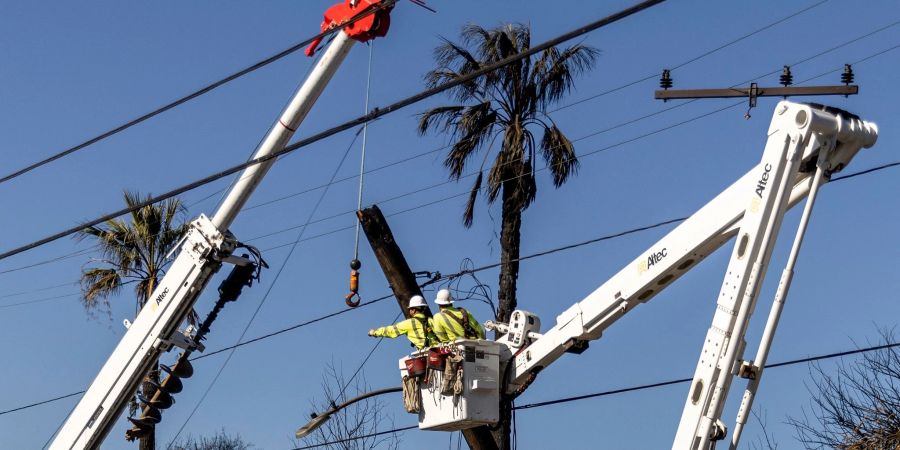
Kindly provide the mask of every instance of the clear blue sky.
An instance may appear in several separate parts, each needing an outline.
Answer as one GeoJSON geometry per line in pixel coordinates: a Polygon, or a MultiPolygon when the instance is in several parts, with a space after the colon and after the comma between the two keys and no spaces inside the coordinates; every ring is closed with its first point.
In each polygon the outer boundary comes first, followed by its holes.
{"type": "MultiPolygon", "coordinates": [[[[314,34],[330,1],[86,3],[32,1],[5,3],[0,20],[0,171],[4,174],[104,131],[314,34]]],[[[309,68],[310,60],[299,52],[176,109],[0,187],[2,246],[3,251],[121,207],[122,189],[159,193],[245,160],[309,68]]],[[[579,176],[557,191],[542,176],[537,203],[524,214],[522,253],[526,254],[691,214],[759,160],[775,99],[762,99],[747,121],[743,105],[583,158],[579,176]]],[[[772,362],[851,348],[876,337],[876,326],[895,326],[898,315],[898,168],[826,186],[817,205],[771,358],[772,362]]],[[[89,254],[17,271],[10,270],[88,248],[88,243],[65,239],[0,262],[0,339],[3,357],[0,411],[85,389],[125,331],[120,322],[134,314],[131,291],[113,299],[111,317],[89,318],[73,296],[16,306],[8,305],[76,293],[75,282],[89,254]]],[[[332,362],[351,373],[376,342],[364,333],[395,318],[397,306],[387,301],[240,348],[184,431],[199,436],[224,428],[265,449],[291,449],[294,430],[305,421],[326,365],[332,362]]],[[[724,248],[652,301],[624,318],[580,356],[566,356],[540,375],[519,404],[691,376],[730,252],[724,248]]],[[[815,3],[811,1],[717,3],[672,1],[585,36],[583,42],[602,51],[596,70],[580,80],[567,105],[682,63],[815,3]]],[[[432,2],[436,15],[403,1],[394,11],[389,36],[375,42],[371,102],[381,106],[419,91],[439,36],[454,37],[466,22],[491,26],[506,21],[530,22],[537,43],[630,5],[626,2],[466,2],[432,2]]],[[[759,77],[900,20],[896,1],[867,1],[864,7],[832,0],[673,72],[676,88],[724,87],[754,79],[762,85],[777,85],[777,74],[759,77]]],[[[519,448],[669,448],[688,388],[680,385],[518,412],[519,448]]],[[[248,332],[248,339],[342,309],[354,232],[342,231],[300,243],[248,332]]],[[[546,326],[668,231],[662,228],[523,262],[519,285],[520,307],[538,313],[546,326]]],[[[480,265],[498,260],[498,206],[480,205],[471,230],[460,224],[464,198],[458,197],[388,218],[414,270],[456,271],[465,257],[480,265]]],[[[848,172],[900,160],[896,132],[900,110],[898,49],[854,65],[861,96],[814,99],[855,112],[880,126],[877,146],[858,155],[848,172]]],[[[446,180],[439,152],[368,175],[364,203],[377,202],[388,215],[466,191],[469,185],[451,183],[392,201],[383,200],[446,180]]],[[[678,104],[652,100],[656,77],[553,114],[569,137],[578,138],[678,104]]],[[[278,163],[251,200],[251,205],[326,183],[353,136],[349,131],[312,145],[278,163]]],[[[368,51],[358,44],[297,134],[304,137],[362,113],[368,51]]],[[[448,100],[438,97],[387,116],[370,127],[367,166],[376,167],[442,146],[446,137],[415,135],[415,113],[448,100]]],[[[784,419],[807,405],[808,368],[803,365],[768,371],[756,406],[767,415],[770,433],[787,448],[796,446],[784,419]]],[[[40,449],[76,401],[72,398],[0,416],[0,441],[5,449],[40,449]]],[[[243,241],[304,223],[321,190],[242,213],[231,230],[243,241]]],[[[576,142],[579,154],[619,143],[726,106],[734,100],[700,101],[576,142]]],[[[900,45],[899,25],[792,67],[797,82],[900,45]]],[[[167,443],[179,429],[226,358],[220,354],[195,363],[196,372],[158,427],[160,442],[167,443]]],[[[261,283],[223,311],[206,343],[210,350],[234,344],[275,275],[270,269],[261,283]]],[[[334,217],[309,226],[307,238],[354,224],[355,182],[333,185],[315,218],[334,217]]],[[[363,371],[373,388],[398,385],[397,360],[409,347],[398,339],[382,343],[363,371]]],[[[382,296],[390,291],[367,245],[361,248],[363,298],[382,296]]],[[[184,195],[189,217],[213,213],[218,195],[200,201],[228,184],[225,179],[184,195]]],[[[402,434],[402,449],[449,445],[449,434],[413,431],[402,434]]],[[[777,276],[770,276],[752,327],[748,354],[754,352],[777,276]]],[[[265,250],[295,240],[297,229],[249,242],[265,250]]],[[[123,416],[103,448],[135,448],[122,439],[127,424],[123,416]]],[[[398,427],[415,423],[394,398],[386,408],[398,427]]],[[[338,174],[350,177],[359,167],[359,142],[338,174]]],[[[275,268],[285,261],[287,246],[264,253],[275,268]]],[[[482,303],[465,304],[484,321],[490,313],[482,303]]],[[[838,84],[839,71],[806,84],[838,84]]],[[[787,253],[784,241],[774,257],[776,274],[787,253]]],[[[744,442],[759,437],[760,426],[750,423],[744,442]]],[[[737,402],[731,401],[722,419],[732,424],[737,402]]],[[[211,291],[197,305],[204,315],[214,298],[211,291]]],[[[479,274],[495,290],[497,270],[479,274]]],[[[792,231],[799,215],[794,211],[785,224],[792,231]]],[[[742,384],[736,382],[731,397],[739,399],[742,384]]]]}

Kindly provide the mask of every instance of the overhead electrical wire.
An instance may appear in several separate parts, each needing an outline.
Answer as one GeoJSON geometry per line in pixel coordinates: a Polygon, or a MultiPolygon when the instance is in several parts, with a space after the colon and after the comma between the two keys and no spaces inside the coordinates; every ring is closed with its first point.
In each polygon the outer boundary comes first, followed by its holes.
{"type": "MultiPolygon", "coordinates": [[[[866,174],[887,168],[894,167],[900,165],[900,161],[895,163],[891,163],[863,171],[864,172],[850,174],[843,176],[835,177],[832,181],[854,177],[859,175],[866,174]]],[[[262,337],[253,339],[246,342],[244,344],[257,341],[269,337],[294,329],[299,328],[299,326],[295,326],[262,337]]],[[[310,324],[326,318],[335,316],[347,311],[348,310],[343,310],[318,319],[315,319],[306,324],[310,324]]],[[[894,49],[900,46],[898,45],[887,49],[865,58],[862,61],[866,60],[894,49]]],[[[484,270],[492,267],[496,267],[496,265],[490,265],[481,267],[474,271],[484,270]]],[[[366,303],[364,304],[370,304],[390,297],[389,295],[366,303]]],[[[326,234],[330,234],[337,231],[343,231],[353,227],[346,227],[326,234]]],[[[608,237],[604,238],[600,238],[585,243],[597,242],[595,241],[608,239],[608,237]]],[[[535,257],[538,255],[528,255],[522,259],[535,257]]],[[[79,393],[74,394],[70,394],[66,396],[57,399],[67,398],[79,393]]],[[[14,411],[14,410],[9,410],[11,411],[0,412],[0,415],[14,411]]],[[[207,356],[211,356],[211,354],[201,355],[197,359],[207,356]]],[[[674,221],[684,220],[683,219],[672,219],[673,222],[666,222],[669,223],[674,223],[674,221]]],[[[544,252],[546,254],[552,253],[556,251],[562,251],[560,250],[544,252]]],[[[227,348],[214,352],[217,353],[228,349],[227,348]]],[[[34,406],[46,403],[44,402],[39,402],[38,404],[34,404],[34,406]]],[[[457,197],[460,195],[455,195],[449,198],[457,197]]],[[[567,246],[567,248],[571,248],[575,246],[567,246]]],[[[446,200],[447,199],[442,199],[437,202],[446,200]]],[[[430,202],[430,204],[437,203],[435,202],[430,202]]],[[[377,168],[372,170],[378,170],[377,168]]],[[[301,327],[304,324],[300,324],[301,327]]],[[[19,408],[15,409],[15,410],[19,410],[19,408]]],[[[54,401],[55,399],[49,400],[54,401]]],[[[831,71],[827,73],[834,72],[831,71]]],[[[412,209],[417,209],[417,207],[412,209]]],[[[884,27],[883,29],[888,27],[884,27]]]]}
{"type": "MultiPolygon", "coordinates": [[[[513,407],[514,410],[530,409],[588,399],[608,396],[691,382],[693,378],[682,378],[598,392],[538,402],[513,407]]],[[[796,359],[766,365],[764,369],[771,369],[804,363],[813,362],[864,353],[900,347],[900,343],[890,343],[881,345],[796,359]]],[[[392,429],[360,436],[306,446],[297,447],[291,450],[304,450],[353,441],[380,435],[407,431],[418,427],[417,424],[405,427],[392,429]]]]}
{"type": "MultiPolygon", "coordinates": [[[[240,342],[234,345],[208,352],[192,358],[191,362],[263,340],[331,318],[392,298],[393,294],[388,294],[365,302],[356,308],[346,308],[312,319],[299,323],[295,325],[240,342]]],[[[538,252],[520,257],[516,261],[523,261],[603,241],[684,221],[688,217],[680,217],[665,220],[649,225],[642,226],[603,236],[538,252]]],[[[900,166],[900,161],[885,164],[858,172],[832,178],[831,183],[874,173],[889,168],[900,166]]],[[[446,280],[495,268],[499,264],[486,264],[475,268],[462,270],[456,273],[442,276],[439,280],[446,280]]],[[[3,411],[0,411],[0,415],[6,414],[78,395],[86,391],[80,391],[59,397],[3,411]]],[[[352,229],[351,226],[344,229],[352,229]]]]}
{"type": "MultiPolygon", "coordinates": [[[[314,41],[323,39],[341,30],[344,27],[335,27],[322,32],[275,54],[205,86],[200,89],[114,128],[74,146],[41,160],[0,178],[0,184],[15,178],[56,160],[83,149],[187,102],[205,94],[221,86],[281,59],[309,45],[314,41]]],[[[356,15],[346,21],[343,26],[350,25],[371,15],[383,9],[392,7],[398,0],[384,0],[383,2],[356,15]]]]}
{"type": "MultiPolygon", "coordinates": [[[[143,115],[42,160],[36,162],[0,178],[0,184],[22,175],[49,163],[86,148],[94,144],[203,95],[223,85],[277,61],[307,46],[316,39],[322,39],[334,33],[339,29],[334,28],[307,39],[275,54],[205,86],[143,115]]],[[[828,2],[830,0],[823,0],[756,30],[750,33],[694,58],[692,62],[743,40],[828,2]]],[[[378,9],[372,8],[350,19],[346,24],[351,24],[376,12],[378,9]]],[[[657,73],[617,89],[616,90],[656,77],[657,73]]],[[[390,0],[385,2],[382,8],[392,6],[397,0],[390,0]]],[[[596,97],[581,100],[575,103],[580,103],[596,97]]],[[[563,109],[574,105],[570,104],[557,109],[563,109]]],[[[688,63],[683,63],[674,67],[680,67],[688,63]]]]}
{"type": "Polygon", "coordinates": [[[266,156],[255,158],[138,203],[129,208],[122,209],[25,245],[0,253],[0,260],[54,241],[75,233],[87,227],[92,226],[141,208],[167,199],[237,172],[248,167],[269,161],[336,134],[371,121],[470,81],[488,73],[574,38],[623,19],[666,0],[645,0],[645,1],[556,37],[522,52],[516,54],[451,81],[423,91],[395,102],[382,108],[375,108],[369,113],[300,140],[266,156]]]}
{"type": "MultiPolygon", "coordinates": [[[[741,37],[723,44],[718,47],[678,64],[672,67],[680,68],[727,47],[775,26],[825,3],[830,0],[824,0],[772,22],[741,37]]],[[[569,103],[548,111],[548,113],[553,113],[612,93],[657,77],[658,72],[632,81],[618,87],[606,90],[592,96],[569,103]]],[[[428,155],[449,148],[449,144],[429,151],[417,154],[407,158],[364,172],[366,174],[428,155]]],[[[851,41],[832,48],[792,65],[796,65],[835,50],[898,24],[894,23],[863,36],[858,37],[851,41]]],[[[261,203],[243,209],[246,211],[273,203],[323,187],[318,186],[261,203]]],[[[663,110],[634,120],[634,122],[648,118],[668,110],[683,106],[692,101],[687,101],[663,110]]],[[[337,180],[338,183],[353,179],[358,176],[354,175],[337,180]]],[[[776,73],[782,69],[770,73],[776,73]]],[[[609,131],[611,128],[603,131],[609,131]]]]}
{"type": "MultiPolygon", "coordinates": [[[[900,21],[896,21],[860,36],[806,58],[794,63],[794,65],[803,63],[818,57],[875,34],[897,25],[900,24],[900,21]]],[[[581,103],[585,101],[599,97],[615,91],[625,87],[630,86],[649,79],[645,77],[612,90],[602,92],[589,98],[580,100],[552,111],[551,112],[581,103]]],[[[243,164],[240,168],[221,176],[217,178],[210,179],[205,182],[199,184],[188,189],[178,190],[178,192],[170,191],[169,193],[151,200],[161,201],[172,196],[182,193],[213,181],[217,179],[234,173],[241,168],[244,168],[243,164]]],[[[762,28],[748,34],[738,40],[743,39],[784,21],[821,4],[825,2],[824,1],[813,5],[789,16],[778,20],[762,28]]],[[[373,169],[369,172],[383,169],[388,167],[439,151],[447,147],[446,146],[421,154],[417,155],[373,169]]],[[[704,56],[732,44],[738,41],[732,41],[732,42],[724,44],[717,49],[705,53],[693,58],[687,62],[681,63],[675,67],[681,67],[689,63],[700,59],[704,56]]],[[[25,247],[1,254],[0,255],[0,259],[2,259],[17,253],[35,247],[30,245],[25,247]]],[[[322,187],[316,187],[280,198],[282,199],[287,198],[307,192],[321,188],[322,187]]],[[[115,216],[111,215],[105,216],[111,218],[131,212],[127,209],[117,212],[115,216]]],[[[48,240],[48,239],[43,240],[38,246],[64,236],[57,235],[48,240]]],[[[249,207],[248,210],[267,204],[274,203],[274,200],[263,204],[255,205],[249,207]]],[[[246,163],[248,167],[254,163],[259,163],[264,161],[257,161],[251,160],[246,163]]],[[[356,178],[355,174],[354,176],[347,177],[338,181],[339,182],[356,178]]],[[[778,71],[777,70],[761,76],[769,75],[778,71]]],[[[654,116],[656,114],[651,114],[645,117],[654,116]]],[[[299,142],[293,145],[301,144],[303,142],[299,142]]],[[[377,107],[373,112],[378,111],[377,107]]],[[[679,106],[683,106],[682,102],[679,106]]],[[[88,226],[88,224],[83,225],[88,226]]]]}
{"type": "MultiPolygon", "coordinates": [[[[857,176],[862,174],[864,173],[855,173],[857,174],[853,174],[841,177],[836,177],[835,180],[846,178],[849,178],[853,176],[857,176]]],[[[881,167],[883,168],[896,166],[896,165],[900,164],[900,163],[892,163],[881,167]]],[[[879,170],[879,168],[873,168],[875,169],[870,169],[864,172],[865,173],[869,173],[872,171],[879,170]]],[[[892,50],[900,46],[896,46],[889,49],[883,51],[882,53],[892,50]]],[[[825,73],[832,73],[835,71],[833,70],[825,73]]],[[[527,405],[524,406],[520,408],[523,408],[529,406],[527,405]]],[[[62,397],[62,398],[66,398],[69,396],[64,396],[66,397],[62,397]]],[[[72,395],[76,395],[74,394],[70,394],[70,396],[72,395]]],[[[533,254],[532,257],[534,256],[533,254]]]]}
{"type": "MultiPolygon", "coordinates": [[[[579,157],[586,157],[635,140],[702,118],[723,110],[737,106],[744,102],[738,102],[717,110],[712,111],[634,138],[579,155],[579,157]]],[[[589,134],[572,141],[577,141],[641,119],[645,117],[661,113],[678,106],[682,106],[693,101],[692,100],[672,107],[630,120],[589,134]]],[[[466,191],[390,214],[389,217],[419,209],[423,207],[460,197],[469,193],[466,191]]],[[[40,265],[83,254],[86,250],[80,250],[63,256],[17,268],[4,271],[0,271],[0,274],[40,265]]],[[[440,183],[386,199],[379,202],[383,203],[411,195],[449,183],[449,181],[440,183]]],[[[50,300],[64,298],[75,294],[46,298],[5,305],[0,305],[0,308],[25,305],[50,300]]],[[[892,50],[900,48],[900,44],[898,44],[853,62],[857,64],[863,62],[892,50]]],[[[302,241],[315,239],[349,229],[354,227],[343,227],[338,229],[327,232],[304,239],[302,241]]],[[[298,228],[298,226],[293,226],[285,229],[248,239],[250,241],[298,228]]],[[[310,222],[312,224],[335,218],[348,213],[344,212],[310,222]]],[[[895,166],[899,163],[890,163],[888,164],[867,170],[865,173],[895,166]]],[[[803,83],[841,69],[834,69],[799,82],[803,83]]],[[[292,244],[289,243],[263,249],[267,251],[276,249],[292,244]]],[[[835,181],[848,176],[840,176],[833,179],[835,181]]],[[[325,187],[335,183],[331,182],[320,186],[325,187]]],[[[477,174],[477,172],[463,176],[465,177],[477,174]]],[[[543,167],[535,172],[547,169],[547,167],[543,167]]]]}
{"type": "MultiPolygon", "coordinates": [[[[238,344],[243,340],[247,332],[269,297],[273,288],[276,285],[307,228],[305,225],[298,233],[288,253],[283,260],[247,323],[243,329],[237,340],[238,344]]],[[[191,419],[199,408],[222,374],[233,356],[237,346],[233,346],[226,358],[202,395],[190,413],[176,433],[171,439],[167,447],[171,448],[191,419]]],[[[360,134],[356,133],[341,158],[331,177],[332,182],[336,177],[360,134]]],[[[307,223],[310,222],[317,212],[328,192],[327,187],[321,194],[307,217],[307,223]]]]}
{"type": "MultiPolygon", "coordinates": [[[[572,140],[574,142],[598,135],[669,111],[687,105],[697,100],[688,100],[649,114],[644,115],[607,127],[572,140]]],[[[792,63],[792,66],[801,64],[892,27],[900,25],[900,21],[896,21],[833,47],[792,63]]],[[[352,175],[337,180],[333,182],[320,185],[257,204],[244,209],[246,211],[278,202],[299,195],[315,191],[337,183],[355,179],[360,175],[352,175]]],[[[23,266],[0,271],[0,275],[54,262],[88,253],[91,249],[84,249],[57,257],[23,266]]],[[[367,174],[388,168],[448,148],[450,146],[444,146],[421,153],[368,170],[363,173],[367,174]]],[[[440,186],[448,184],[453,181],[447,181],[416,190],[406,194],[403,194],[381,201],[380,204],[440,186]]],[[[851,63],[858,64],[899,48],[899,43],[851,63]]],[[[840,67],[799,82],[801,84],[840,70],[840,67]]],[[[250,240],[266,237],[296,228],[292,227],[252,238],[250,240]]],[[[325,221],[347,213],[345,212],[340,214],[318,219],[312,223],[325,221]]],[[[780,69],[747,80],[747,82],[779,72],[780,69]]],[[[476,174],[476,173],[462,176],[464,177],[476,174]]],[[[341,229],[335,231],[344,231],[341,229]]]]}
{"type": "MultiPolygon", "coordinates": [[[[898,25],[900,25],[900,21],[896,21],[797,61],[790,63],[792,67],[802,64],[898,25]]],[[[551,113],[595,99],[657,77],[658,73],[632,81],[618,87],[603,91],[595,95],[570,103],[549,111],[551,113]]],[[[588,137],[603,133],[643,120],[653,117],[676,108],[680,108],[697,100],[695,99],[678,103],[670,107],[629,120],[613,126],[608,127],[583,137],[588,137]]],[[[404,163],[447,149],[451,145],[447,145],[414,155],[374,168],[363,173],[368,174],[404,163]]],[[[242,211],[247,211],[279,202],[287,199],[323,188],[325,184],[265,201],[247,207],[242,211]]],[[[744,84],[782,71],[780,68],[735,84],[733,86],[744,84]]],[[[781,19],[743,37],[745,38],[799,14],[797,13],[781,19]]],[[[355,179],[359,176],[352,175],[334,181],[339,183],[355,179]]],[[[855,64],[894,49],[893,47],[856,62],[855,64]]],[[[710,51],[687,61],[694,62],[715,51],[710,51]]],[[[684,67],[689,62],[683,62],[673,67],[684,67]]],[[[733,41],[718,48],[723,48],[738,41],[733,41]]],[[[800,11],[806,13],[811,7],[800,11]]],[[[821,2],[812,6],[817,6],[825,2],[821,2]]],[[[840,70],[836,69],[828,73],[840,70]]]]}

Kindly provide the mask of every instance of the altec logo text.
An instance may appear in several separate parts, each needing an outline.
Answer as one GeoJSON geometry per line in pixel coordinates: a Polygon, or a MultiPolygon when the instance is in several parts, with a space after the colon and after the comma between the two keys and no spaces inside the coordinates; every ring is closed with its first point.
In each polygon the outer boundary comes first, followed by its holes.
{"type": "Polygon", "coordinates": [[[662,261],[667,255],[667,248],[664,248],[659,251],[650,253],[645,260],[641,261],[638,265],[638,272],[641,273],[646,272],[649,268],[658,263],[662,261]]]}
{"type": "Polygon", "coordinates": [[[156,297],[155,301],[157,305],[160,305],[161,303],[165,298],[169,292],[169,288],[167,287],[156,297]]]}
{"type": "Polygon", "coordinates": [[[764,166],[764,171],[761,177],[756,186],[756,190],[755,191],[759,198],[762,198],[764,190],[765,191],[770,174],[772,167],[771,163],[764,166]]]}

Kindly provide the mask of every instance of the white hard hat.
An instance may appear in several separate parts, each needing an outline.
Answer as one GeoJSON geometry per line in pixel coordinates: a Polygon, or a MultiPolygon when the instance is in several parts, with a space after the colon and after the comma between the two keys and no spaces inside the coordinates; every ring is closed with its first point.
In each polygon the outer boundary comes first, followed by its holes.
{"type": "Polygon", "coordinates": [[[427,307],[427,304],[425,300],[422,296],[418,295],[415,295],[410,298],[408,306],[410,308],[414,308],[427,307]]]}
{"type": "Polygon", "coordinates": [[[448,289],[442,289],[437,292],[435,302],[438,305],[452,305],[453,301],[452,295],[448,289]]]}

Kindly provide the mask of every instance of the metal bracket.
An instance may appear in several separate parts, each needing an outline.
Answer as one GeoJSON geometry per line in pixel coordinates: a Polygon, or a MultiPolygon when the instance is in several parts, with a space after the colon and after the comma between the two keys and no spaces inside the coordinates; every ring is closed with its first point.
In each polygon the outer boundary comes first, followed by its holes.
{"type": "Polygon", "coordinates": [[[188,351],[205,351],[205,346],[200,342],[196,341],[190,336],[193,331],[193,326],[190,326],[183,331],[176,332],[168,339],[159,338],[157,341],[157,346],[163,351],[167,351],[173,347],[178,347],[188,351]]]}
{"type": "Polygon", "coordinates": [[[746,361],[742,361],[737,374],[740,377],[745,379],[754,380],[756,379],[759,373],[760,368],[751,362],[746,361]]]}

